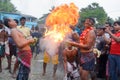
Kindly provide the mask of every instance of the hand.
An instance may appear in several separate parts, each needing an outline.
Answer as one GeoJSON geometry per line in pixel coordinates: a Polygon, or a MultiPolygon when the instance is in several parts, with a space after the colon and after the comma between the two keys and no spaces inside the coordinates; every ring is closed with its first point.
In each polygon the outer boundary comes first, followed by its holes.
{"type": "Polygon", "coordinates": [[[30,43],[34,43],[36,41],[32,38],[30,39],[29,40],[30,43]]]}
{"type": "Polygon", "coordinates": [[[72,45],[74,43],[68,40],[66,40],[65,43],[67,45],[72,45]]]}
{"type": "Polygon", "coordinates": [[[34,37],[33,39],[34,39],[36,43],[38,40],[38,38],[34,37]]]}

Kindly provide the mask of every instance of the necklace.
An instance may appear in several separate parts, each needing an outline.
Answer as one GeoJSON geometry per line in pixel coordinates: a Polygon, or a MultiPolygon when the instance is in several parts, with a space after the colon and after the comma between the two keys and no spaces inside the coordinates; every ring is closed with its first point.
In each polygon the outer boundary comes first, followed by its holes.
{"type": "Polygon", "coordinates": [[[80,36],[80,42],[84,44],[85,44],[84,41],[85,43],[84,39],[85,41],[86,35],[90,30],[93,30],[93,27],[89,27],[85,29],[80,36]]]}

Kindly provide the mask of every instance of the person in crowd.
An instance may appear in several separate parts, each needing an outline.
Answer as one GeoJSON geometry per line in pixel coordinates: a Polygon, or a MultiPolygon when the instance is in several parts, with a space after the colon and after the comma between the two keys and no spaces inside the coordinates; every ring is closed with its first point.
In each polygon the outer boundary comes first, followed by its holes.
{"type": "Polygon", "coordinates": [[[56,75],[57,67],[59,62],[58,59],[58,53],[57,53],[52,56],[50,56],[48,52],[46,51],[44,52],[43,65],[43,71],[42,75],[44,76],[46,74],[46,70],[47,64],[50,60],[51,57],[52,60],[52,64],[54,65],[53,72],[53,77],[57,76],[56,75]]]}
{"type": "MultiPolygon", "coordinates": [[[[116,32],[114,30],[114,28],[110,22],[106,22],[105,24],[105,28],[108,28],[112,33],[116,32]]],[[[106,79],[109,80],[109,74],[108,67],[109,69],[108,65],[109,61],[107,59],[106,70],[106,79]]],[[[106,49],[105,52],[106,50],[106,54],[109,54],[110,48],[110,44],[108,43],[105,45],[106,49]]],[[[106,40],[109,40],[106,42],[109,42],[109,41],[111,38],[111,37],[106,31],[105,34],[106,40]]]]}
{"type": "Polygon", "coordinates": [[[105,27],[102,25],[101,25],[97,27],[96,32],[97,37],[96,38],[95,48],[99,50],[101,54],[100,55],[97,59],[97,77],[100,78],[105,78],[106,76],[106,66],[108,58],[108,54],[106,50],[107,50],[106,47],[107,42],[106,44],[107,40],[106,42],[107,39],[105,35],[105,27]]]}
{"type": "MultiPolygon", "coordinates": [[[[112,32],[113,33],[114,33],[114,29],[111,23],[110,22],[106,22],[105,24],[105,28],[109,28],[112,32]]],[[[110,37],[110,36],[109,35],[109,37],[110,37]]]]}
{"type": "MultiPolygon", "coordinates": [[[[17,29],[23,34],[26,39],[32,38],[30,34],[30,29],[29,28],[25,26],[26,20],[26,18],[25,17],[21,17],[20,20],[20,26],[17,26],[17,29]]],[[[14,66],[12,77],[15,78],[16,76],[16,72],[19,66],[19,63],[16,59],[14,66]]],[[[15,22],[16,22],[16,21],[15,20],[15,22]]]]}
{"type": "Polygon", "coordinates": [[[84,23],[85,29],[84,30],[80,36],[80,43],[73,42],[67,41],[67,42],[73,46],[80,48],[80,54],[81,52],[80,59],[80,70],[81,80],[88,80],[89,73],[91,70],[92,72],[95,66],[95,57],[93,51],[93,45],[94,47],[96,37],[95,32],[93,26],[94,28],[94,24],[95,22],[93,18],[87,18],[84,23]]]}
{"type": "Polygon", "coordinates": [[[120,21],[115,21],[113,25],[114,25],[114,27],[115,33],[113,34],[111,30],[108,28],[105,29],[105,30],[110,36],[111,38],[112,39],[107,42],[110,43],[110,53],[108,57],[109,64],[108,67],[109,67],[108,70],[109,68],[110,80],[119,80],[118,77],[118,73],[120,73],[120,48],[119,50],[120,44],[120,21]]]}
{"type": "Polygon", "coordinates": [[[25,26],[26,20],[26,18],[25,17],[21,17],[20,20],[20,26],[17,27],[18,29],[19,30],[23,33],[26,38],[31,38],[30,32],[30,28],[29,28],[25,26]]]}
{"type": "MultiPolygon", "coordinates": [[[[7,56],[8,63],[8,67],[5,69],[9,69],[10,74],[11,72],[11,64],[12,56],[14,55],[16,58],[17,54],[16,56],[17,52],[17,49],[15,44],[11,36],[10,37],[10,32],[9,34],[8,40],[9,44],[9,50],[10,48],[9,52],[10,50],[10,54],[11,55],[7,56]]],[[[18,20],[16,19],[14,19],[16,22],[18,25],[18,20]]]]}
{"type": "Polygon", "coordinates": [[[5,56],[6,54],[8,57],[9,53],[8,40],[8,33],[5,29],[5,28],[4,24],[2,20],[0,20],[0,72],[2,72],[2,62],[1,58],[5,56]]]}
{"type": "Polygon", "coordinates": [[[17,59],[19,63],[20,61],[19,73],[18,71],[17,79],[15,80],[28,80],[30,71],[31,60],[32,56],[31,49],[29,45],[34,42],[34,39],[27,39],[23,36],[25,35],[17,29],[17,23],[12,19],[7,18],[7,19],[4,20],[4,22],[5,26],[6,26],[11,29],[11,35],[16,44],[17,48],[18,46],[19,52],[17,54],[17,59]]]}
{"type": "MultiPolygon", "coordinates": [[[[33,37],[33,35],[35,32],[35,27],[33,25],[30,31],[31,36],[33,37]]],[[[30,46],[33,54],[34,52],[35,44],[33,44],[31,45],[30,46]]]]}
{"type": "Polygon", "coordinates": [[[35,50],[35,54],[34,58],[36,58],[40,51],[40,46],[39,48],[40,43],[39,45],[39,40],[41,36],[39,32],[39,29],[36,25],[35,30],[35,31],[31,33],[31,36],[36,39],[36,42],[33,46],[32,44],[33,53],[35,50]]]}
{"type": "Polygon", "coordinates": [[[67,78],[67,76],[71,76],[72,79],[76,78],[80,77],[79,76],[78,63],[77,65],[78,60],[77,53],[78,53],[78,49],[74,47],[70,46],[72,45],[67,44],[67,46],[63,51],[63,57],[64,71],[64,75],[65,77],[63,78],[67,78]],[[73,71],[74,71],[76,70],[76,71],[74,74],[73,71]],[[77,72],[78,74],[76,74],[77,72]]]}

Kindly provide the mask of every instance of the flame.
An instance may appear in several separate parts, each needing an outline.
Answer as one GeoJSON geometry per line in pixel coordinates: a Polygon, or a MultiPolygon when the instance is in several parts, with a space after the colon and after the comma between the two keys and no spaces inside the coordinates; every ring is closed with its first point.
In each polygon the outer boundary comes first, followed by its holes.
{"type": "Polygon", "coordinates": [[[45,36],[49,36],[49,37],[54,39],[55,42],[59,42],[63,41],[63,40],[67,34],[71,32],[72,31],[69,26],[75,26],[78,22],[79,15],[78,10],[78,9],[75,5],[74,3],[70,3],[70,5],[65,4],[57,7],[53,10],[51,12],[46,19],[46,23],[45,23],[48,28],[48,29],[45,34],[45,36]]]}

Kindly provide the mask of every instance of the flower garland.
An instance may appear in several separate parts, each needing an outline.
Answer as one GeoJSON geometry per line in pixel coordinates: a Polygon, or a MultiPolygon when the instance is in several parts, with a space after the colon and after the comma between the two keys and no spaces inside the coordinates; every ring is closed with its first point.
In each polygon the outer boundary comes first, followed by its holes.
{"type": "Polygon", "coordinates": [[[95,29],[93,27],[89,27],[85,29],[80,36],[80,43],[85,44],[85,41],[86,35],[89,31],[95,29]]]}

